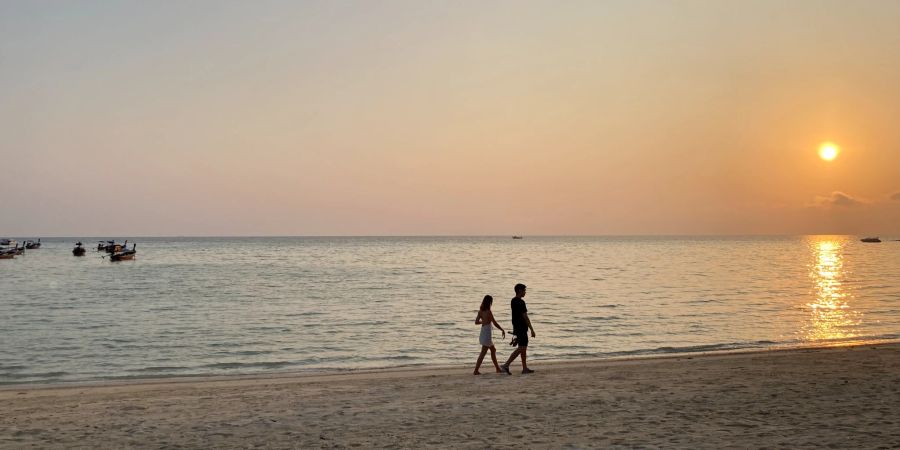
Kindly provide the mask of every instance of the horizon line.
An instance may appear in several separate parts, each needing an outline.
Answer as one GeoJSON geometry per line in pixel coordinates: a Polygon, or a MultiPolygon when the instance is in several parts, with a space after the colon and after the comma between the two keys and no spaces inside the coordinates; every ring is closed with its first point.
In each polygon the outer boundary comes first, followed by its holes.
{"type": "Polygon", "coordinates": [[[868,235],[840,233],[809,233],[805,234],[789,233],[777,234],[755,233],[709,233],[687,234],[657,233],[638,233],[636,234],[512,234],[387,234],[379,235],[353,234],[337,235],[321,234],[291,235],[271,234],[237,234],[233,235],[225,234],[212,234],[208,235],[196,234],[172,235],[127,235],[122,234],[85,236],[71,235],[44,235],[32,237],[17,236],[5,238],[12,239],[54,239],[73,238],[107,240],[111,236],[121,238],[128,236],[128,239],[137,238],[451,238],[455,237],[462,238],[510,238],[514,236],[543,238],[554,237],[792,237],[815,236],[893,236],[893,234],[874,234],[868,235]]]}

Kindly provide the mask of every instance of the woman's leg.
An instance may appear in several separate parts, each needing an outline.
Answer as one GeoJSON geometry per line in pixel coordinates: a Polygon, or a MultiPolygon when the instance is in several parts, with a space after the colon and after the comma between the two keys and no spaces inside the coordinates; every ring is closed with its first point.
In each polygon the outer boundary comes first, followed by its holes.
{"type": "Polygon", "coordinates": [[[474,373],[475,375],[479,375],[480,374],[479,369],[482,363],[488,349],[488,347],[484,346],[483,345],[479,356],[477,360],[475,369],[474,373]]]}
{"type": "Polygon", "coordinates": [[[498,363],[496,356],[496,349],[493,345],[489,347],[490,349],[492,361],[495,367],[496,371],[498,373],[502,372],[498,363]]]}

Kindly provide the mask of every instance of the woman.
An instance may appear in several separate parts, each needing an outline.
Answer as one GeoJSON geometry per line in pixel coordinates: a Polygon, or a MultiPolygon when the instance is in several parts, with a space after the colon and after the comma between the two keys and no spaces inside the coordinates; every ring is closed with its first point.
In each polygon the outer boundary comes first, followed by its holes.
{"type": "Polygon", "coordinates": [[[488,350],[491,352],[491,357],[497,373],[502,372],[496,358],[496,350],[492,340],[492,324],[501,330],[505,339],[505,331],[495,320],[491,311],[491,307],[493,299],[491,295],[486,295],[483,299],[477,316],[474,323],[481,325],[480,339],[479,340],[482,347],[474,371],[474,375],[480,375],[479,369],[488,350]]]}

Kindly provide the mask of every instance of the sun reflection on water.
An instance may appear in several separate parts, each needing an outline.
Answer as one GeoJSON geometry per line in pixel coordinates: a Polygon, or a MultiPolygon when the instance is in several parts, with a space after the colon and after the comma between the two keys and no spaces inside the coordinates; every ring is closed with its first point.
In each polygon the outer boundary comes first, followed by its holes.
{"type": "Polygon", "coordinates": [[[852,295],[844,285],[845,273],[843,265],[845,241],[830,239],[810,243],[813,254],[813,262],[810,268],[810,276],[814,284],[815,301],[807,304],[810,314],[809,322],[804,325],[802,333],[804,339],[810,341],[817,341],[852,338],[858,336],[857,328],[861,323],[861,314],[851,308],[852,295]]]}

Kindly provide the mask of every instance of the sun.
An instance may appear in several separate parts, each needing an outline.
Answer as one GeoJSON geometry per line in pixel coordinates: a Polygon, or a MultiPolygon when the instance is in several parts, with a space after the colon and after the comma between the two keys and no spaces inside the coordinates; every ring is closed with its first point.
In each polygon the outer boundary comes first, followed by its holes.
{"type": "Polygon", "coordinates": [[[832,161],[839,155],[840,149],[837,145],[831,142],[825,142],[820,145],[818,152],[820,158],[826,161],[832,161]]]}

